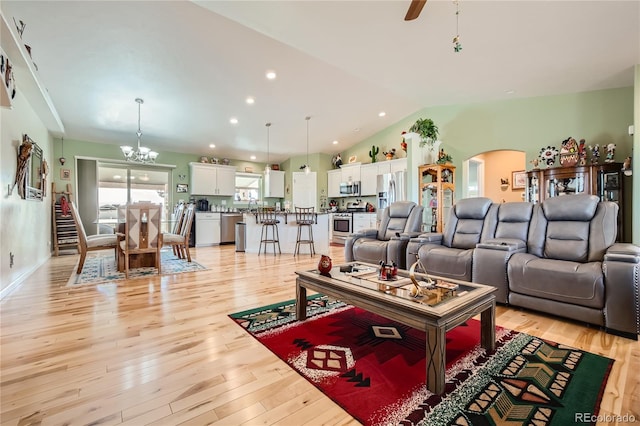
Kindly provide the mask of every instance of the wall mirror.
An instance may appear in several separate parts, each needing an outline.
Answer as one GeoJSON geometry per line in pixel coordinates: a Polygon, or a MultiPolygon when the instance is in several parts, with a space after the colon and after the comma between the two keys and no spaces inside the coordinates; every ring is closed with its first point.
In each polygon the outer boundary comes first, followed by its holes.
{"type": "Polygon", "coordinates": [[[36,143],[32,142],[33,146],[27,169],[27,175],[25,181],[26,186],[25,191],[25,199],[42,200],[44,195],[44,177],[45,173],[43,159],[43,151],[36,143]]]}

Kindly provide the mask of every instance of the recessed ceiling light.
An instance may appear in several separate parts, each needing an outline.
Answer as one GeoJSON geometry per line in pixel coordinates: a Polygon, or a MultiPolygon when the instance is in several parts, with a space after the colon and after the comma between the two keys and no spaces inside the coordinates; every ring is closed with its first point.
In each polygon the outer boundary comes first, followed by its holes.
{"type": "Polygon", "coordinates": [[[250,158],[251,160],[255,160],[256,158],[256,156],[255,155],[251,155],[250,158]]]}
{"type": "Polygon", "coordinates": [[[270,80],[274,80],[276,78],[276,74],[275,71],[267,71],[266,74],[266,78],[270,80]]]}
{"type": "Polygon", "coordinates": [[[216,147],[215,144],[209,144],[209,148],[215,148],[216,147]]]}
{"type": "Polygon", "coordinates": [[[238,119],[234,117],[231,117],[233,118],[229,118],[231,119],[229,120],[231,124],[236,124],[238,123],[238,119]]]}
{"type": "Polygon", "coordinates": [[[338,143],[337,139],[336,141],[335,139],[332,143],[335,145],[339,144],[338,143]]]}
{"type": "Polygon", "coordinates": [[[382,111],[380,112],[379,112],[378,116],[380,117],[384,117],[386,114],[386,112],[382,111]]]}
{"type": "Polygon", "coordinates": [[[247,97],[246,99],[246,103],[251,105],[255,103],[255,99],[252,97],[247,97]]]}

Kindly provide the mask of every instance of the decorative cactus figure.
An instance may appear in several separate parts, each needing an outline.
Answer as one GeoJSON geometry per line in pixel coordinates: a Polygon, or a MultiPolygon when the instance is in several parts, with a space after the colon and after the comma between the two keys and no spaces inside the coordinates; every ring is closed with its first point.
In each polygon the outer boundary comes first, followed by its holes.
{"type": "Polygon", "coordinates": [[[372,161],[372,163],[374,163],[378,160],[377,159],[376,157],[379,152],[379,147],[376,147],[374,144],[369,152],[369,156],[371,157],[372,161]]]}

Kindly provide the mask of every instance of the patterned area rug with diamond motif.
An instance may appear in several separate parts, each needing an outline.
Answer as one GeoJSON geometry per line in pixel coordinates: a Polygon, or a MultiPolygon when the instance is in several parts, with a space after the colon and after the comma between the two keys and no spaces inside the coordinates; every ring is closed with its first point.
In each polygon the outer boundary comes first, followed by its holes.
{"type": "Polygon", "coordinates": [[[423,333],[366,311],[316,294],[308,299],[308,319],[299,323],[295,316],[295,300],[232,314],[232,319],[364,425],[431,425],[485,425],[506,424],[565,425],[575,423],[575,413],[597,413],[613,360],[507,329],[496,328],[497,347],[495,352],[489,354],[479,346],[480,322],[471,320],[447,333],[446,392],[440,396],[432,394],[425,388],[425,341],[423,333]]]}
{"type": "MultiPolygon", "coordinates": [[[[88,253],[82,272],[80,274],[76,274],[77,264],[66,286],[72,286],[92,284],[97,284],[118,281],[126,279],[125,273],[117,271],[114,250],[107,250],[96,253],[88,253]]],[[[161,253],[162,271],[162,275],[183,273],[207,270],[207,268],[194,260],[190,263],[185,259],[181,259],[174,255],[171,249],[163,249],[161,253]]],[[[129,275],[129,280],[146,276],[157,275],[157,269],[153,267],[130,268],[129,275]]]]}

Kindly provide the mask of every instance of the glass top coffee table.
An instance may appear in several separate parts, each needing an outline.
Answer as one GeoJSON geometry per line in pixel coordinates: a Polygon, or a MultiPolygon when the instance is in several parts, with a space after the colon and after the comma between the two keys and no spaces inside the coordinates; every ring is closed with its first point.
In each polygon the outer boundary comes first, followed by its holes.
{"type": "Polygon", "coordinates": [[[428,276],[417,273],[413,276],[420,285],[420,291],[412,282],[409,271],[399,270],[394,280],[383,280],[378,278],[378,266],[359,262],[353,262],[333,267],[329,274],[323,275],[317,270],[297,271],[296,288],[296,311],[298,320],[306,320],[306,293],[309,289],[426,332],[426,365],[427,389],[436,394],[442,394],[445,388],[446,332],[479,314],[481,315],[481,346],[489,351],[495,350],[495,306],[494,287],[432,276],[433,284],[427,283],[428,276]]]}

